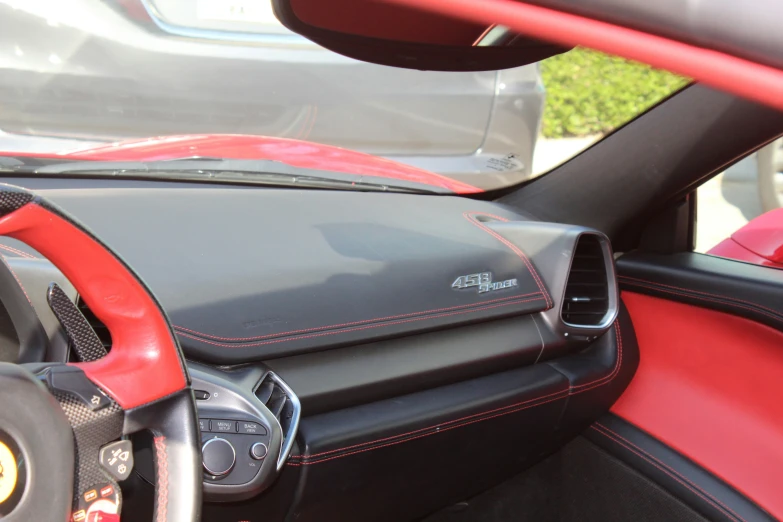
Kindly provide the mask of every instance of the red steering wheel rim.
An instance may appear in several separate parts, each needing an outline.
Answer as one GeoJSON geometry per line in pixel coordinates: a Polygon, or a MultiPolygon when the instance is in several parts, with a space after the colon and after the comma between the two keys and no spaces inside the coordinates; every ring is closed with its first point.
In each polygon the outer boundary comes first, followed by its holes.
{"type": "MultiPolygon", "coordinates": [[[[112,335],[112,350],[107,356],[97,361],[77,364],[91,380],[103,388],[122,408],[127,410],[153,402],[182,390],[187,386],[187,376],[180,351],[165,316],[157,303],[135,274],[103,245],[55,208],[41,199],[31,196],[28,201],[0,219],[0,233],[27,243],[41,253],[57,266],[78,290],[81,296],[98,318],[105,323],[112,335]]],[[[19,195],[30,193],[13,191],[19,195]]]]}
{"type": "MultiPolygon", "coordinates": [[[[73,364],[113,399],[124,413],[121,432],[126,435],[142,430],[150,430],[154,438],[154,462],[156,473],[154,516],[156,522],[188,522],[200,519],[202,473],[200,459],[200,436],[195,405],[183,356],[165,313],[141,280],[111,249],[64,212],[40,197],[21,188],[0,184],[0,233],[26,243],[48,258],[71,282],[99,319],[107,326],[112,337],[112,347],[108,355],[93,362],[73,364]]],[[[90,459],[98,459],[96,447],[78,458],[77,479],[92,480],[90,459]]],[[[81,425],[87,412],[76,414],[81,425]]],[[[76,425],[71,423],[79,447],[76,425]]],[[[76,491],[73,498],[78,498],[82,491],[76,491]]]]}

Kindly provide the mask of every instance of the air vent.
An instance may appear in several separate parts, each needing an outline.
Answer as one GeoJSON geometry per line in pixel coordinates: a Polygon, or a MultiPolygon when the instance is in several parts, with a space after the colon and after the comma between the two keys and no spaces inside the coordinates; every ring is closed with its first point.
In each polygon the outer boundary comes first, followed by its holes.
{"type": "Polygon", "coordinates": [[[291,450],[298,427],[301,409],[299,400],[286,383],[273,373],[269,371],[257,386],[254,392],[256,396],[277,419],[282,429],[283,435],[282,447],[278,464],[278,470],[282,468],[291,450]]]}
{"type": "Polygon", "coordinates": [[[112,345],[112,341],[110,333],[107,327],[99,320],[82,299],[79,296],[76,303],[78,308],[98,336],[106,350],[110,351],[112,345]]]}
{"type": "Polygon", "coordinates": [[[601,325],[609,309],[609,293],[605,253],[598,236],[585,234],[579,237],[568,276],[561,312],[561,317],[564,322],[573,326],[584,326],[588,327],[601,325]]]}

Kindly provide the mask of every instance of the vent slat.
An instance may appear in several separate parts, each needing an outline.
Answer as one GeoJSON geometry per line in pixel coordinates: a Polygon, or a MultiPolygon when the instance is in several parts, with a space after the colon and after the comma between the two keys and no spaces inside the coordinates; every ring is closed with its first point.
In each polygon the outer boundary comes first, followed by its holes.
{"type": "Polygon", "coordinates": [[[282,430],[282,442],[280,455],[277,462],[277,470],[280,471],[291,452],[301,416],[301,406],[298,398],[294,392],[285,382],[272,372],[267,372],[255,388],[254,394],[277,419],[282,430]]]}
{"type": "Polygon", "coordinates": [[[289,437],[293,435],[291,431],[292,421],[296,413],[296,408],[294,404],[295,397],[293,398],[288,396],[284,388],[271,376],[267,375],[259,384],[256,388],[255,395],[278,420],[283,431],[284,443],[289,437]]]}
{"type": "Polygon", "coordinates": [[[261,402],[265,404],[269,401],[274,391],[275,385],[273,381],[269,380],[265,380],[260,384],[256,390],[256,395],[261,402]]]}
{"type": "Polygon", "coordinates": [[[274,416],[279,420],[284,407],[287,401],[285,395],[280,395],[274,396],[266,404],[267,407],[274,416]]]}
{"type": "Polygon", "coordinates": [[[607,274],[604,263],[604,254],[597,236],[591,235],[583,235],[578,240],[572,260],[572,265],[568,275],[561,315],[562,320],[569,324],[583,326],[590,326],[599,325],[608,310],[608,287],[607,274]]]}

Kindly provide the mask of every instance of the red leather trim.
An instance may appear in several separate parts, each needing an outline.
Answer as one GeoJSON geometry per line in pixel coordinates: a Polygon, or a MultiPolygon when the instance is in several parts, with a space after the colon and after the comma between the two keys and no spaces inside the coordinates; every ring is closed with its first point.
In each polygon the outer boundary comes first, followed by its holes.
{"type": "Polygon", "coordinates": [[[110,354],[101,360],[77,365],[125,409],[133,408],[167,396],[186,387],[186,381],[178,349],[167,322],[154,301],[132,273],[104,247],[83,231],[59,215],[35,203],[30,203],[0,219],[0,233],[27,243],[54,263],[74,285],[96,316],[105,323],[111,333],[113,344],[110,354]]]}
{"type": "Polygon", "coordinates": [[[498,23],[520,33],[567,46],[581,45],[641,62],[678,73],[730,93],[766,104],[783,110],[783,71],[719,52],[580,16],[510,0],[385,0],[468,20],[489,24],[498,23]]]}
{"type": "Polygon", "coordinates": [[[775,517],[783,519],[783,496],[779,493],[783,480],[783,405],[780,388],[783,377],[783,333],[752,321],[720,312],[624,291],[622,297],[632,318],[640,351],[640,363],[634,378],[625,392],[613,407],[612,411],[691,459],[716,475],[754,501],[775,517]]]}
{"type": "Polygon", "coordinates": [[[290,6],[293,13],[303,24],[342,33],[395,41],[401,41],[439,45],[471,45],[486,28],[481,24],[477,24],[473,21],[460,21],[427,13],[423,14],[409,7],[402,7],[376,2],[367,2],[351,0],[331,0],[327,2],[320,0],[290,0],[290,6]]]}

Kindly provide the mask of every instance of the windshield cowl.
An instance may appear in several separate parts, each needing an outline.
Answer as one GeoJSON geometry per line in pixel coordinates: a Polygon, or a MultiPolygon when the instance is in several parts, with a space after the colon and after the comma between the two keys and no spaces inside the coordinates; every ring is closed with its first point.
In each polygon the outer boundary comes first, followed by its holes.
{"type": "Polygon", "coordinates": [[[367,178],[375,177],[406,181],[439,188],[458,194],[483,192],[479,188],[421,169],[371,155],[337,147],[292,139],[245,135],[213,134],[191,135],[163,136],[119,142],[100,146],[48,154],[7,151],[0,151],[0,155],[7,156],[46,158],[82,161],[119,161],[154,162],[195,158],[227,158],[239,160],[269,160],[304,169],[357,175],[367,178]]]}

